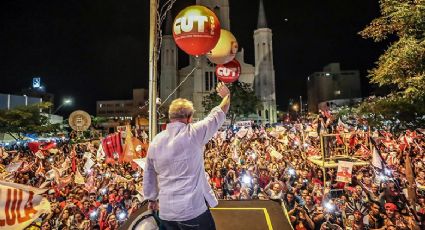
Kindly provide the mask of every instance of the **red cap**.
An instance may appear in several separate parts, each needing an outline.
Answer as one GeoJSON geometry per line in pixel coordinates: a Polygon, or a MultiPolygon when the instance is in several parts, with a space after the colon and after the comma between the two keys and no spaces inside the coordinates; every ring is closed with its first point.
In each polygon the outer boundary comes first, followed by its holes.
{"type": "Polygon", "coordinates": [[[387,210],[394,211],[398,210],[397,206],[393,203],[386,203],[385,206],[386,211],[387,210]]]}

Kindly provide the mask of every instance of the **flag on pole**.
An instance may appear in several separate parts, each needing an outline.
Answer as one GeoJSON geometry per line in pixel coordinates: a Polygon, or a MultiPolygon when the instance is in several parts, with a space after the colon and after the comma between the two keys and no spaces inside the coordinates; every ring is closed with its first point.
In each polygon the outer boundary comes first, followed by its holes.
{"type": "Polygon", "coordinates": [[[95,162],[90,158],[88,158],[83,168],[85,173],[88,173],[89,171],[93,166],[94,164],[95,166],[95,162]]]}
{"type": "Polygon", "coordinates": [[[96,159],[99,160],[99,161],[104,159],[106,155],[105,151],[103,150],[103,146],[101,142],[99,145],[99,147],[96,154],[96,159]]]}
{"type": "Polygon", "coordinates": [[[371,161],[372,166],[373,166],[382,170],[384,169],[384,163],[379,151],[378,150],[376,146],[376,145],[375,141],[371,138],[370,137],[370,141],[372,145],[372,163],[371,161]]]}
{"type": "Polygon", "coordinates": [[[130,125],[126,125],[126,134],[125,141],[124,150],[120,156],[119,158],[119,162],[131,162],[133,158],[135,158],[136,153],[135,148],[132,141],[133,136],[132,134],[130,125]]]}
{"type": "Polygon", "coordinates": [[[84,178],[81,174],[78,168],[77,169],[74,177],[74,181],[77,185],[78,184],[82,185],[85,184],[85,182],[84,178]]]}
{"type": "Polygon", "coordinates": [[[77,164],[76,154],[75,147],[71,152],[71,168],[74,173],[76,172],[77,164]]]}
{"type": "Polygon", "coordinates": [[[416,189],[414,185],[415,185],[415,178],[411,163],[411,161],[409,153],[408,153],[406,157],[405,164],[405,170],[406,178],[408,183],[407,190],[407,197],[410,202],[410,204],[415,204],[416,198],[416,189]]]}
{"type": "Polygon", "coordinates": [[[38,150],[39,152],[40,146],[41,144],[38,142],[29,142],[28,144],[28,148],[30,149],[33,154],[35,154],[38,150]]]}
{"type": "Polygon", "coordinates": [[[41,150],[43,151],[47,151],[55,147],[56,145],[57,144],[53,142],[49,142],[42,146],[41,150]]]}

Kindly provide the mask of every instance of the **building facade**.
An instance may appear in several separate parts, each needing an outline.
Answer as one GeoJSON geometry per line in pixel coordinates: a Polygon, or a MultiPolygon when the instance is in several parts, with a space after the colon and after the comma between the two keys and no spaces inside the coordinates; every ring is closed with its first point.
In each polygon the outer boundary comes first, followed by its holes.
{"type": "MultiPolygon", "coordinates": [[[[217,78],[215,75],[215,64],[209,62],[205,56],[197,57],[189,57],[189,65],[180,69],[178,67],[178,50],[172,35],[172,18],[169,14],[168,16],[162,41],[161,54],[160,97],[166,106],[174,99],[179,97],[188,99],[192,101],[196,111],[194,116],[197,120],[207,115],[202,103],[204,97],[208,95],[214,90],[217,83],[217,78]],[[166,99],[178,85],[181,81],[185,81],[177,91],[165,102],[166,99]]],[[[258,26],[254,33],[255,66],[244,62],[244,48],[237,53],[236,58],[241,64],[241,73],[239,81],[250,84],[254,89],[256,94],[262,103],[262,109],[257,112],[257,120],[267,123],[275,123],[277,119],[276,109],[275,86],[275,75],[273,61],[272,30],[267,27],[266,16],[262,0],[260,0],[259,7],[258,26]]],[[[228,0],[197,0],[196,4],[205,6],[214,11],[219,18],[222,28],[230,31],[230,19],[229,17],[230,9],[228,0]]]]}
{"type": "Polygon", "coordinates": [[[18,95],[4,94],[0,94],[0,109],[4,110],[7,109],[7,110],[22,106],[26,106],[43,102],[42,98],[35,97],[31,97],[24,95],[18,95]]]}
{"type": "Polygon", "coordinates": [[[146,102],[148,101],[148,91],[145,89],[133,89],[133,98],[129,100],[109,100],[97,101],[96,112],[97,116],[120,120],[132,120],[138,115],[139,115],[146,102]]]}
{"type": "Polygon", "coordinates": [[[338,101],[347,101],[354,100],[361,97],[360,74],[358,70],[341,70],[340,63],[331,63],[325,66],[321,72],[316,72],[307,77],[308,108],[309,112],[317,113],[319,108],[319,104],[337,100],[338,101]]]}

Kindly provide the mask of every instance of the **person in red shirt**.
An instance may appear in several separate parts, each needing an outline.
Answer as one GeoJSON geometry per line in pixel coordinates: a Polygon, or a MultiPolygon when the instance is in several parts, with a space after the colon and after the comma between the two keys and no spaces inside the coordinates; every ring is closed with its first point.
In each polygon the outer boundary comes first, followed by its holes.
{"type": "Polygon", "coordinates": [[[260,172],[259,183],[260,187],[264,189],[270,182],[270,175],[269,177],[267,169],[261,169],[260,172]]]}
{"type": "Polygon", "coordinates": [[[83,203],[83,208],[81,210],[82,214],[83,214],[85,219],[89,219],[90,217],[90,213],[91,213],[97,208],[92,205],[91,205],[89,200],[84,200],[83,203]]]}
{"type": "Polygon", "coordinates": [[[216,171],[216,175],[212,178],[212,182],[213,182],[215,188],[218,189],[222,189],[222,184],[223,186],[224,179],[221,175],[221,172],[220,171],[216,171]]]}

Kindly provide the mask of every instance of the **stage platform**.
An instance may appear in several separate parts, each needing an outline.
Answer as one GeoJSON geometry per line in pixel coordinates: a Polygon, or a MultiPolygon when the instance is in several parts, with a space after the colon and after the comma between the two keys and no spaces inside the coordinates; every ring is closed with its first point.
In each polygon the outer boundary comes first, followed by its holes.
{"type": "MultiPolygon", "coordinates": [[[[215,221],[217,230],[237,230],[241,229],[246,230],[291,230],[292,228],[289,222],[286,214],[284,210],[278,202],[267,200],[257,200],[235,201],[220,200],[218,206],[214,208],[210,208],[215,221]]],[[[146,211],[146,205],[129,218],[129,220],[120,229],[124,230],[131,229],[137,230],[141,228],[131,228],[132,223],[137,221],[142,213],[146,211]]]]}

